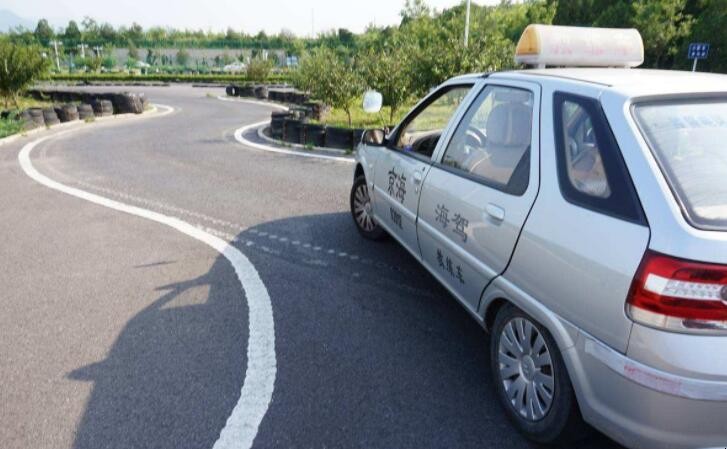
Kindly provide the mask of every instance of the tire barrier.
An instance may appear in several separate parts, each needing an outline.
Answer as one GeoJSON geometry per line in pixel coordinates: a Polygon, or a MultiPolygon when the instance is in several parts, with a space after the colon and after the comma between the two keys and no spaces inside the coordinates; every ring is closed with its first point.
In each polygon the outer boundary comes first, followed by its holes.
{"type": "Polygon", "coordinates": [[[63,104],[65,105],[55,106],[54,109],[59,119],[62,123],[78,120],[79,118],[78,109],[76,105],[70,104],[63,104]]]}
{"type": "Polygon", "coordinates": [[[327,147],[332,148],[350,150],[353,148],[353,131],[347,128],[329,127],[326,130],[325,142],[327,147]]]}
{"type": "Polygon", "coordinates": [[[228,85],[226,88],[226,94],[229,96],[238,96],[238,87],[233,85],[228,85]]]}
{"type": "Polygon", "coordinates": [[[291,112],[284,111],[286,112],[273,112],[271,115],[271,136],[276,139],[282,140],[284,135],[284,120],[294,117],[291,112]]]}
{"type": "Polygon", "coordinates": [[[50,126],[56,125],[61,123],[53,107],[48,108],[43,108],[42,113],[45,125],[50,126]]]}
{"type": "Polygon", "coordinates": [[[302,131],[303,125],[301,121],[297,119],[288,118],[284,119],[284,124],[283,139],[285,142],[301,144],[303,135],[302,131]]]}
{"type": "Polygon", "coordinates": [[[315,147],[324,147],[326,144],[326,125],[309,124],[305,124],[303,128],[304,128],[304,135],[303,144],[307,145],[311,145],[315,147]]]}
{"type": "Polygon", "coordinates": [[[258,99],[263,100],[267,100],[268,98],[268,89],[266,86],[262,85],[263,86],[256,86],[254,90],[255,96],[258,99]]]}
{"type": "Polygon", "coordinates": [[[27,130],[43,126],[51,126],[80,119],[86,121],[92,120],[96,117],[109,116],[115,113],[131,113],[140,114],[150,106],[149,99],[142,93],[98,93],[74,91],[65,91],[32,89],[28,91],[28,95],[37,100],[58,102],[59,104],[52,107],[40,108],[30,108],[20,111],[0,111],[0,118],[14,117],[22,123],[23,129],[27,130]]]}
{"type": "Polygon", "coordinates": [[[111,101],[102,99],[97,99],[90,102],[95,116],[100,117],[113,115],[114,111],[113,105],[111,101]]]}
{"type": "Polygon", "coordinates": [[[37,127],[44,126],[45,122],[42,109],[40,108],[31,108],[27,110],[27,111],[30,117],[37,127]]]}
{"type": "Polygon", "coordinates": [[[353,129],[353,136],[352,149],[354,149],[358,147],[358,146],[361,142],[366,129],[362,129],[358,128],[360,129],[353,129]]]}
{"type": "Polygon", "coordinates": [[[85,103],[78,106],[77,111],[78,109],[79,119],[86,121],[95,119],[95,114],[93,108],[90,104],[85,104],[85,103]]]}

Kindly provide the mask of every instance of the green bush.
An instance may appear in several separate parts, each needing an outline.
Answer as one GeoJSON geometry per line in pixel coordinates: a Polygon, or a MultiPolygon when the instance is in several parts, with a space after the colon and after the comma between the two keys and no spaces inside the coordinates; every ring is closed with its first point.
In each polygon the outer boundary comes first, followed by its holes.
{"type": "Polygon", "coordinates": [[[5,118],[0,118],[0,138],[6,137],[20,132],[23,128],[21,121],[13,117],[9,117],[5,118]]]}
{"type": "Polygon", "coordinates": [[[4,99],[6,108],[11,100],[17,108],[20,93],[38,79],[42,77],[49,71],[50,61],[42,56],[42,49],[36,45],[23,45],[12,43],[7,39],[0,37],[0,94],[4,99]]]}
{"type": "Polygon", "coordinates": [[[247,79],[254,82],[265,82],[269,77],[274,64],[270,61],[257,58],[250,61],[248,65],[246,71],[247,79]]]}

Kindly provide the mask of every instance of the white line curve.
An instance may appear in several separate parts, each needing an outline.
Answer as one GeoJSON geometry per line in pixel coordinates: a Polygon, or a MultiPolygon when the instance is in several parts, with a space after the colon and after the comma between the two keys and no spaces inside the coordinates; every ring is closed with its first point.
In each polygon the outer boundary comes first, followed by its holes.
{"type": "MultiPolygon", "coordinates": [[[[277,370],[274,323],[272,304],[267,290],[256,269],[245,255],[231,244],[180,219],[117,201],[79,189],[64,185],[47,177],[36,170],[32,163],[30,156],[33,149],[44,141],[85,128],[75,128],[49,136],[42,137],[24,145],[18,156],[19,163],[24,172],[35,181],[54,190],[82,199],[101,206],[166,225],[213,248],[228,260],[232,265],[243,289],[249,312],[249,331],[247,351],[247,367],[239,399],[212,449],[248,449],[252,447],[260,424],[268,410],[272,397],[277,370]]],[[[166,115],[174,110],[172,107],[157,105],[168,110],[156,116],[166,115]]]]}

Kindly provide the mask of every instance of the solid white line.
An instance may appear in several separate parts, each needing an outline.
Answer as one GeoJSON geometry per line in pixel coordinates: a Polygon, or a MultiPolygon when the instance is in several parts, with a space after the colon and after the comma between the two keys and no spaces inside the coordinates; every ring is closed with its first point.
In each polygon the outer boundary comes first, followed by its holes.
{"type": "MultiPolygon", "coordinates": [[[[257,271],[245,255],[227,242],[219,238],[175,217],[168,216],[149,210],[129,205],[59,183],[39,173],[32,164],[30,154],[35,147],[48,139],[72,132],[82,128],[77,128],[37,139],[25,145],[21,150],[18,156],[19,163],[26,174],[38,183],[55,190],[117,211],[144,218],[170,227],[210,246],[226,258],[232,265],[243,288],[249,311],[249,333],[247,351],[247,367],[239,399],[214,445],[214,449],[248,449],[252,446],[260,424],[267,411],[272,398],[277,369],[276,364],[274,323],[272,306],[268,292],[257,271]]],[[[170,113],[173,109],[169,107],[166,113],[170,113]]]]}
{"type": "Polygon", "coordinates": [[[240,143],[246,146],[275,153],[298,156],[302,157],[315,158],[346,163],[355,163],[355,160],[351,158],[324,155],[287,150],[266,145],[253,142],[244,138],[243,134],[254,128],[261,126],[269,122],[268,120],[248,125],[246,125],[234,131],[234,138],[240,143]]]}
{"type": "Polygon", "coordinates": [[[286,106],[273,103],[247,99],[237,98],[229,98],[222,96],[217,96],[217,99],[224,101],[233,102],[246,103],[259,105],[281,110],[287,111],[290,109],[286,106]]]}
{"type": "MultiPolygon", "coordinates": [[[[269,122],[269,120],[264,121],[241,127],[234,132],[234,136],[237,141],[243,145],[265,151],[281,154],[335,161],[335,162],[356,163],[352,158],[341,157],[302,152],[283,149],[250,141],[244,138],[243,134],[249,130],[263,125],[269,122]]],[[[218,95],[217,99],[224,101],[254,104],[287,111],[289,108],[281,105],[259,101],[242,99],[237,98],[233,99],[218,95]]]]}

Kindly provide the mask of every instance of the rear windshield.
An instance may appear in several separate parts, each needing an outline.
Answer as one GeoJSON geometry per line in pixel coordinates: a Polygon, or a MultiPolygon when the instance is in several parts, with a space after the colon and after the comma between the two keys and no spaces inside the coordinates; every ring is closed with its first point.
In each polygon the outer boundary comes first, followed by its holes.
{"type": "Polygon", "coordinates": [[[727,99],[713,100],[691,100],[645,103],[636,105],[634,109],[635,117],[644,135],[682,208],[685,215],[692,225],[702,229],[727,230],[727,99]]]}

